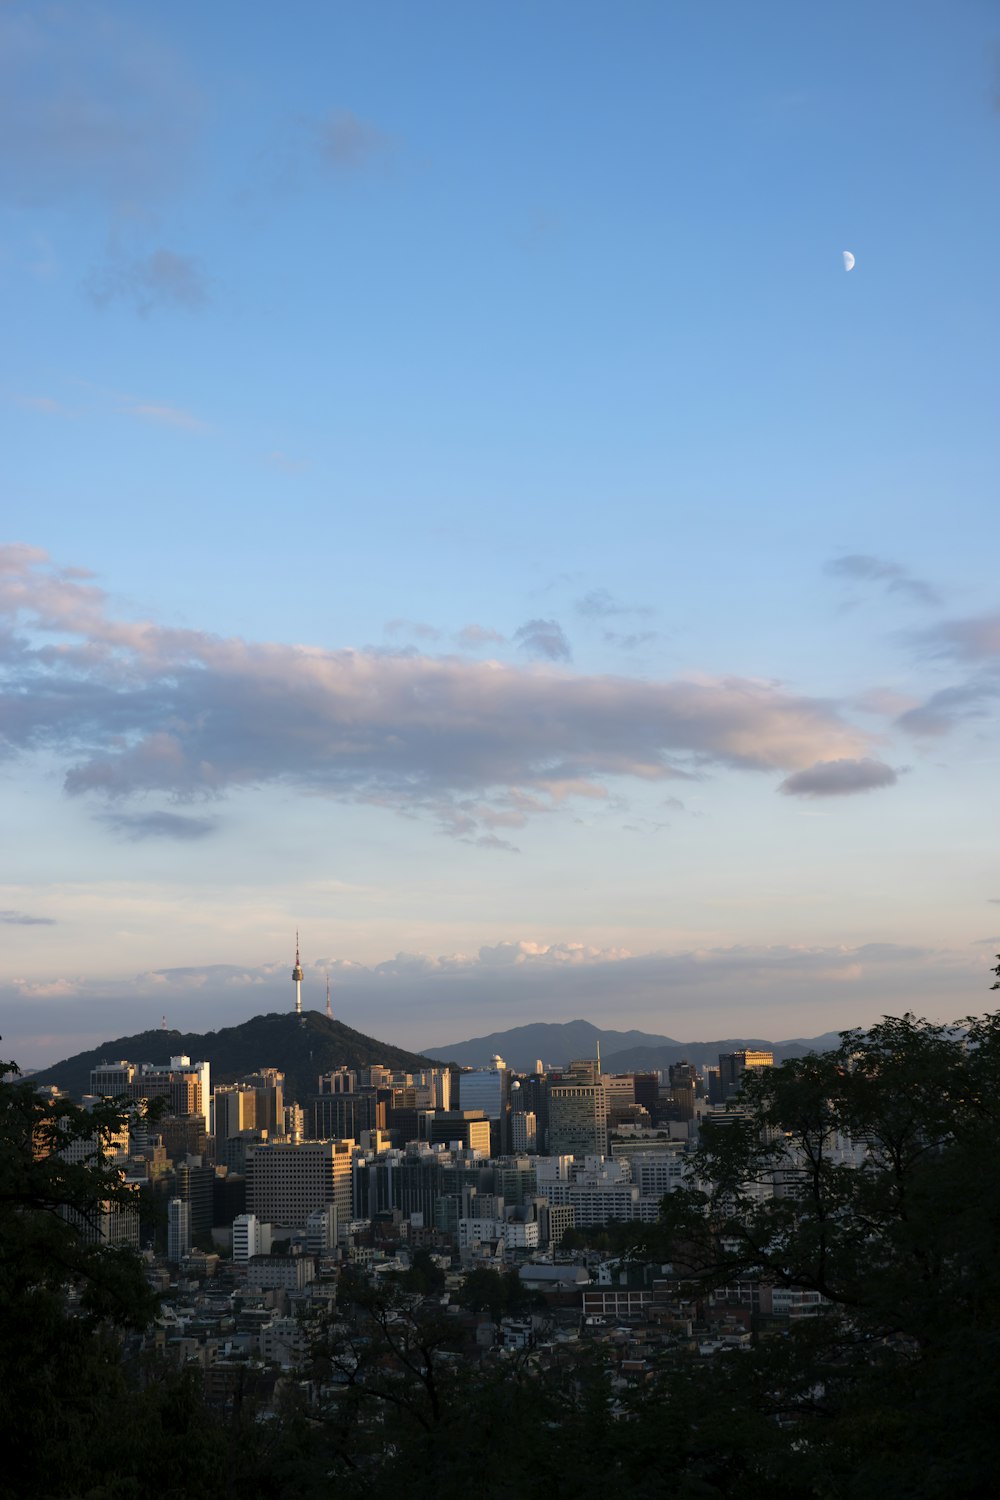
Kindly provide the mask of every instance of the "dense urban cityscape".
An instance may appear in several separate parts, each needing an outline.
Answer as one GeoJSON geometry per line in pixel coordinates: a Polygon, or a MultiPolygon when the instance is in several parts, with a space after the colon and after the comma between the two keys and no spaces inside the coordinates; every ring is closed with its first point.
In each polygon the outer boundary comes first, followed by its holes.
{"type": "MultiPolygon", "coordinates": [[[[45,1464],[54,1495],[135,1494],[142,1458],[112,1453],[124,1430],[108,1409],[135,1408],[130,1440],[140,1453],[185,1434],[193,1444],[174,1494],[209,1495],[225,1471],[255,1494],[285,1494],[292,1466],[300,1493],[390,1494],[404,1477],[413,1495],[459,1494],[467,1460],[494,1464],[486,1495],[588,1494],[587,1479],[635,1484],[650,1441],[661,1464],[651,1495],[869,1495],[884,1485],[887,1465],[906,1478],[906,1494],[939,1495],[941,1473],[924,1470],[946,1380],[955,1376],[956,1338],[989,1342],[999,1287],[989,1216],[959,1197],[996,1157],[1000,1012],[947,1029],[907,1015],[843,1037],[839,1049],[776,1062],[771,1051],[721,1053],[716,1067],[680,1062],[661,1073],[605,1073],[598,1056],[518,1075],[497,1054],[488,1067],[344,1065],[319,1073],[305,1097],[293,1098],[277,1065],[213,1082],[211,1063],[184,1055],[101,1059],[81,1100],[52,1083],[3,1081],[6,1375],[44,1341],[19,1391],[1,1384],[4,1417],[48,1432],[12,1495],[36,1495],[45,1464]],[[78,1388],[39,1395],[62,1342],[87,1371],[78,1388]],[[67,1415],[82,1404],[106,1471],[99,1484],[81,1482],[96,1458],[67,1415]],[[868,1452],[859,1404],[869,1410],[877,1387],[878,1420],[900,1430],[868,1452]],[[500,1410],[527,1447],[516,1456],[489,1434],[500,1410]]],[[[990,1451],[978,1414],[996,1382],[977,1369],[978,1397],[967,1412],[946,1400],[947,1421],[969,1428],[958,1468],[974,1486],[990,1451]]],[[[292,1036],[326,1018],[302,1010],[299,955],[294,1011],[262,1018],[292,1036]]]]}

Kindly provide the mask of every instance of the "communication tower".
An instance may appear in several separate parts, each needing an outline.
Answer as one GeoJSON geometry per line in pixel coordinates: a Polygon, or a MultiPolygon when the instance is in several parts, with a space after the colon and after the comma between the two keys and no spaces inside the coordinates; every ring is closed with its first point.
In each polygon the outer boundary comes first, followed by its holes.
{"type": "Polygon", "coordinates": [[[295,1008],[297,1016],[302,1017],[301,992],[301,985],[303,978],[303,973],[300,960],[299,941],[299,934],[297,930],[296,935],[296,950],[295,963],[292,973],[292,979],[295,984],[296,996],[295,1008]]]}

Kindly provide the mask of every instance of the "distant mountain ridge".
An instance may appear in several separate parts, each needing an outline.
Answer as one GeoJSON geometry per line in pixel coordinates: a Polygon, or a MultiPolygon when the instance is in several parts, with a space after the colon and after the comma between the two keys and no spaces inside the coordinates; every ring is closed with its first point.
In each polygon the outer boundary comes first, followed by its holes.
{"type": "Polygon", "coordinates": [[[776,1062],[838,1045],[840,1032],[829,1032],[812,1039],[799,1038],[776,1042],[763,1038],[743,1037],[683,1043],[666,1036],[633,1031],[623,1032],[599,1028],[589,1021],[579,1020],[563,1023],[534,1023],[429,1050],[466,1066],[486,1066],[497,1053],[516,1071],[531,1071],[537,1058],[554,1067],[563,1066],[575,1058],[593,1058],[600,1044],[602,1067],[609,1072],[660,1070],[684,1059],[698,1065],[717,1065],[719,1053],[747,1049],[773,1051],[776,1062]]]}
{"type": "Polygon", "coordinates": [[[316,1091],[318,1074],[344,1066],[356,1068],[378,1063],[409,1072],[430,1066],[434,1060],[364,1035],[315,1011],[306,1011],[300,1019],[292,1012],[271,1013],[254,1017],[239,1025],[201,1034],[156,1029],[112,1040],[31,1074],[32,1084],[55,1084],[77,1097],[89,1091],[91,1069],[103,1061],[121,1060],[166,1064],[172,1056],[188,1055],[192,1062],[209,1061],[213,1085],[234,1081],[263,1067],[279,1068],[286,1076],[286,1101],[303,1103],[316,1091]]]}

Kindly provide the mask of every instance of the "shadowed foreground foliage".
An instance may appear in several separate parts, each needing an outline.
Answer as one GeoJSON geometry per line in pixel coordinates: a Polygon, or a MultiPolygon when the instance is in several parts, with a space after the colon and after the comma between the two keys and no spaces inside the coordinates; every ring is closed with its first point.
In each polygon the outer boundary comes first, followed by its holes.
{"type": "MultiPolygon", "coordinates": [[[[10,1493],[62,1497],[284,1495],[452,1500],[461,1497],[606,1500],[610,1490],[657,1500],[801,1500],[931,1500],[944,1495],[993,1496],[1000,1453],[995,1416],[1000,1404],[1000,1013],[942,1029],[911,1017],[889,1018],[866,1034],[846,1033],[835,1051],[791,1061],[748,1078],[738,1117],[703,1132],[690,1185],[667,1198],[659,1225],[612,1231],[634,1259],[670,1267],[691,1296],[746,1278],[823,1294],[824,1315],[797,1325],[763,1327],[749,1351],[702,1358],[677,1348],[655,1354],[641,1385],[621,1381],[600,1345],[554,1343],[544,1361],[532,1350],[471,1363],[461,1321],[441,1307],[430,1261],[386,1288],[346,1275],[323,1337],[268,1421],[257,1420],[252,1398],[223,1412],[205,1405],[196,1375],[122,1357],[122,1334],[147,1322],[153,1308],[137,1262],[85,1244],[57,1210],[62,1203],[88,1212],[117,1187],[97,1166],[73,1168],[30,1147],[40,1132],[93,1132],[94,1117],[43,1104],[26,1084],[0,1083],[0,1293],[0,1410],[6,1434],[16,1433],[27,1476],[10,1493]],[[86,1288],[75,1312],[67,1316],[63,1287],[68,1279],[86,1288]]],[[[514,1284],[470,1278],[465,1303],[497,1318],[521,1305],[514,1284]]]]}

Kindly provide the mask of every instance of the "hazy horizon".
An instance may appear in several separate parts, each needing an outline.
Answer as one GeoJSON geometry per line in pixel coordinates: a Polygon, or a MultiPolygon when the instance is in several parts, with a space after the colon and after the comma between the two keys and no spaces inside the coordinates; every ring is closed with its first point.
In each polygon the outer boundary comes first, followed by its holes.
{"type": "Polygon", "coordinates": [[[31,1069],[146,1026],[201,1030],[292,1003],[290,971],[300,929],[307,1005],[322,1010],[329,971],[336,1014],[358,1029],[409,1046],[583,1015],[671,1035],[812,1036],[910,1009],[942,1021],[986,1008],[1000,922],[996,837],[1000,668],[995,351],[1000,303],[995,8],[980,0],[947,10],[920,0],[728,8],[574,0],[321,6],[12,4],[0,9],[0,277],[5,310],[0,395],[4,503],[0,539],[0,1026],[2,1054],[31,1069]]]}

